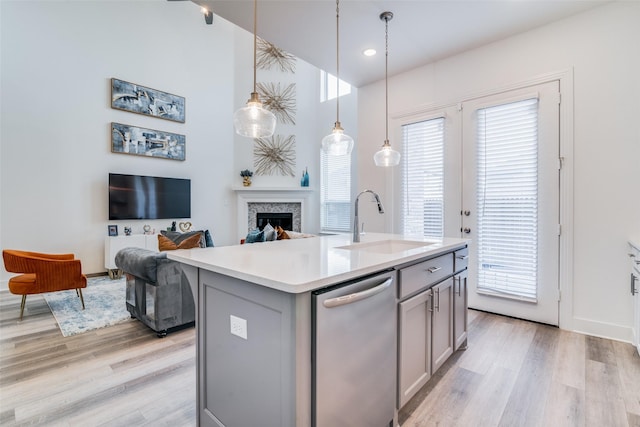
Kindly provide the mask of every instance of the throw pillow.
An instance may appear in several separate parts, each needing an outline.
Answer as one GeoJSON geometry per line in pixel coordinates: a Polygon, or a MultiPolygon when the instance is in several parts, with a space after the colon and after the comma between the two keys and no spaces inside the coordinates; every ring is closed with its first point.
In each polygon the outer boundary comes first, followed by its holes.
{"type": "Polygon", "coordinates": [[[205,240],[206,244],[206,247],[214,247],[214,243],[210,232],[208,229],[204,231],[205,240]]]}
{"type": "Polygon", "coordinates": [[[197,231],[185,232],[185,233],[174,231],[160,230],[161,234],[166,237],[172,241],[177,245],[183,241],[193,236],[194,235],[198,235],[200,238],[199,247],[203,248],[207,246],[206,243],[205,233],[201,230],[197,231]]]}
{"type": "Polygon", "coordinates": [[[183,240],[178,244],[161,234],[159,234],[158,239],[159,251],[163,251],[181,249],[185,249],[200,248],[200,234],[195,234],[188,238],[183,240]]]}
{"type": "Polygon", "coordinates": [[[277,239],[277,234],[275,230],[271,224],[267,222],[267,224],[263,229],[264,234],[265,232],[265,241],[273,241],[277,239]]]}
{"type": "Polygon", "coordinates": [[[275,229],[277,234],[277,240],[291,239],[287,233],[281,226],[277,226],[275,229]]]}
{"type": "Polygon", "coordinates": [[[245,243],[253,243],[264,242],[265,240],[265,236],[264,231],[260,231],[257,227],[256,229],[250,230],[245,239],[245,243]]]}

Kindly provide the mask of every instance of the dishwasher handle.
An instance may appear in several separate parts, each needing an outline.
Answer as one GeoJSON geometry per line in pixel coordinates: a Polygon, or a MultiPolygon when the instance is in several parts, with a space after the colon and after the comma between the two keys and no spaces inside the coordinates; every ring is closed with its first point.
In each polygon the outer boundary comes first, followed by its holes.
{"type": "Polygon", "coordinates": [[[374,287],[358,292],[347,295],[334,298],[328,299],[323,302],[324,307],[331,308],[340,306],[352,303],[371,297],[380,293],[390,287],[393,282],[393,278],[391,277],[386,280],[382,283],[374,287]]]}

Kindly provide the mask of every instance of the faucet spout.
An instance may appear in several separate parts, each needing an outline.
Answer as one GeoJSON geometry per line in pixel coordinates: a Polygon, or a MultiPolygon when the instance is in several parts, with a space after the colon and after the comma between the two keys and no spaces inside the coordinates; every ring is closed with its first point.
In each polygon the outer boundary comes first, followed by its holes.
{"type": "Polygon", "coordinates": [[[353,242],[360,242],[360,234],[358,224],[359,222],[358,203],[360,196],[365,193],[371,193],[374,197],[377,204],[379,214],[384,214],[384,208],[378,195],[378,194],[371,190],[366,189],[368,190],[364,190],[357,195],[355,202],[354,212],[353,235],[353,242]]]}

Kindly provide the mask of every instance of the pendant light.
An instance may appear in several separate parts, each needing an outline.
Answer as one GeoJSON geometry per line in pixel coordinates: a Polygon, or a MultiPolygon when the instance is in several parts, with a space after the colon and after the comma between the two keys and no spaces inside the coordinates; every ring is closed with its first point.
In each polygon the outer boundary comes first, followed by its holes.
{"type": "Polygon", "coordinates": [[[253,138],[264,138],[274,135],[276,124],[276,118],[274,114],[263,107],[256,89],[256,75],[257,65],[256,61],[257,53],[257,0],[254,0],[254,56],[253,79],[253,91],[250,95],[250,99],[247,102],[247,106],[239,109],[235,112],[233,120],[236,133],[242,136],[253,138]]]}
{"type": "Polygon", "coordinates": [[[322,151],[330,155],[335,155],[335,156],[351,154],[353,148],[354,142],[353,138],[345,134],[339,119],[340,80],[339,75],[339,0],[336,0],[336,69],[336,121],[332,133],[326,136],[322,140],[322,151]]]}
{"type": "Polygon", "coordinates": [[[392,149],[392,148],[389,142],[388,129],[388,124],[389,120],[388,115],[388,23],[393,17],[393,13],[388,11],[387,11],[380,14],[380,19],[385,21],[385,112],[386,124],[385,122],[386,137],[381,149],[374,154],[374,161],[376,166],[385,167],[390,167],[398,165],[400,161],[400,153],[392,149]]]}

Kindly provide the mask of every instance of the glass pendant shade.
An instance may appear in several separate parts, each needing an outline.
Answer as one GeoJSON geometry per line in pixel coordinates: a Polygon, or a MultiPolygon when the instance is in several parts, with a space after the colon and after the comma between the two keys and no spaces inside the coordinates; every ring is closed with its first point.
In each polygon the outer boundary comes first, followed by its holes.
{"type": "Polygon", "coordinates": [[[374,161],[376,166],[385,167],[390,167],[399,165],[401,155],[398,151],[393,150],[388,141],[385,141],[382,147],[382,149],[375,153],[374,157],[374,161]]]}
{"type": "Polygon", "coordinates": [[[344,131],[339,122],[337,122],[331,134],[324,137],[322,141],[322,150],[329,155],[336,156],[346,155],[351,154],[353,148],[354,142],[353,138],[345,134],[344,131]]]}
{"type": "Polygon", "coordinates": [[[233,120],[236,133],[244,137],[257,138],[264,138],[274,135],[276,124],[276,118],[274,114],[262,106],[257,93],[252,93],[250,98],[247,103],[247,106],[239,109],[235,112],[233,120]]]}

